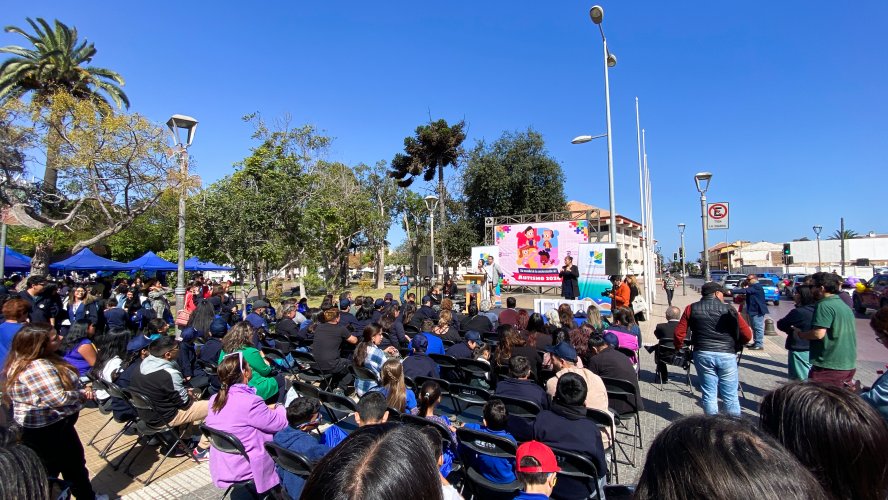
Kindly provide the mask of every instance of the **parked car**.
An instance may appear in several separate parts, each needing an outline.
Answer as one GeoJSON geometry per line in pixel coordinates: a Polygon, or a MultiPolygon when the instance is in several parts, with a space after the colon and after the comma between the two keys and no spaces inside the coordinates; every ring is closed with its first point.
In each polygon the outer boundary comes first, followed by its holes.
{"type": "Polygon", "coordinates": [[[723,283],[723,278],[729,273],[726,271],[719,270],[715,270],[710,272],[710,277],[713,282],[716,282],[723,283]]]}
{"type": "Polygon", "coordinates": [[[865,314],[867,309],[878,309],[884,306],[888,305],[888,274],[878,274],[865,283],[865,288],[861,291],[855,291],[852,297],[853,305],[856,312],[860,314],[865,314]]]}
{"type": "Polygon", "coordinates": [[[727,274],[721,283],[725,289],[724,296],[732,296],[731,290],[736,287],[738,287],[740,282],[746,279],[747,275],[745,274],[727,274]]]}
{"type": "Polygon", "coordinates": [[[762,278],[757,281],[764,288],[765,298],[766,302],[771,301],[775,306],[779,306],[780,298],[780,292],[772,279],[762,278]]]}

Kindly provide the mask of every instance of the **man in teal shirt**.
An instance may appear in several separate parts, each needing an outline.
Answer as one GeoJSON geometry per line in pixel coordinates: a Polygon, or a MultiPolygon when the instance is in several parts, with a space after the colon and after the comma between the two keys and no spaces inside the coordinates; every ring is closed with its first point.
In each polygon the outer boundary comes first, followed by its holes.
{"type": "Polygon", "coordinates": [[[809,379],[840,387],[850,386],[856,370],[856,336],[854,314],[838,295],[841,291],[841,278],[833,273],[819,272],[812,276],[814,294],[818,299],[812,322],[812,329],[807,332],[798,331],[799,337],[810,340],[810,358],[812,366],[809,379]]]}
{"type": "Polygon", "coordinates": [[[405,296],[410,288],[409,283],[409,279],[402,270],[399,274],[398,284],[400,288],[400,303],[403,305],[405,302],[405,296]]]}

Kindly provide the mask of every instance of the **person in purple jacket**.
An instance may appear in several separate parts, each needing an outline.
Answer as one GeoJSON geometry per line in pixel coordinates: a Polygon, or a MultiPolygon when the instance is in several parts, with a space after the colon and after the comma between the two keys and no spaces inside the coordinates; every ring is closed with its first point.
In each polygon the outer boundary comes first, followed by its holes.
{"type": "Polygon", "coordinates": [[[271,409],[248,383],[252,374],[250,367],[239,351],[225,356],[220,363],[217,372],[221,383],[219,392],[209,399],[210,409],[204,423],[210,428],[232,434],[241,441],[249,457],[249,462],[239,455],[219,452],[213,448],[210,452],[210,473],[215,485],[221,488],[226,488],[235,482],[253,479],[257,493],[264,493],[279,485],[280,481],[273,461],[264,448],[265,443],[273,440],[273,435],[288,425],[285,407],[277,405],[271,409]]]}

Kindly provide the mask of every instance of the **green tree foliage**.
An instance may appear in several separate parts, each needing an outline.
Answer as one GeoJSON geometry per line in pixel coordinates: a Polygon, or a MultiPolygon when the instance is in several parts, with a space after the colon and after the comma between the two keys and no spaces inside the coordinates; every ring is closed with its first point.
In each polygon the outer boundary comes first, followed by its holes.
{"type": "MultiPolygon", "coordinates": [[[[855,231],[846,229],[844,232],[844,239],[851,239],[858,238],[861,236],[855,231]]],[[[827,239],[833,240],[837,240],[842,239],[843,235],[842,231],[836,228],[835,232],[827,239]]]]}
{"type": "MultiPolygon", "coordinates": [[[[105,108],[110,108],[108,97],[118,108],[129,107],[129,100],[121,88],[125,80],[117,73],[108,69],[88,65],[98,51],[93,44],[78,40],[78,31],[57,20],[51,25],[41,17],[34,20],[26,18],[35,34],[31,34],[15,26],[6,26],[5,31],[23,36],[29,43],[30,47],[12,45],[0,47],[0,52],[12,55],[0,64],[0,102],[31,94],[38,104],[49,105],[54,95],[60,91],[78,100],[94,101],[103,104],[105,108]]],[[[48,190],[54,190],[57,183],[56,172],[62,163],[56,154],[56,144],[61,142],[61,138],[50,129],[46,162],[43,180],[48,190]]],[[[56,129],[64,117],[57,114],[51,117],[56,129]]],[[[58,114],[63,108],[55,108],[58,114]]]]}
{"type": "Polygon", "coordinates": [[[374,255],[374,259],[376,271],[376,289],[384,289],[384,270],[387,243],[386,239],[388,231],[397,213],[398,200],[403,194],[403,190],[399,190],[394,180],[387,174],[385,161],[379,161],[372,167],[362,164],[355,167],[355,172],[370,199],[373,206],[373,213],[366,216],[366,226],[364,230],[369,248],[374,255]]]}
{"type": "Polygon", "coordinates": [[[505,132],[500,138],[490,145],[480,140],[469,155],[468,163],[463,176],[463,189],[467,214],[474,230],[479,237],[483,235],[485,217],[552,212],[564,210],[566,202],[563,189],[564,175],[560,164],[546,152],[542,136],[532,129],[522,132],[505,132]]]}
{"type": "Polygon", "coordinates": [[[166,138],[161,128],[137,114],[115,113],[102,102],[78,99],[64,91],[52,95],[48,106],[35,101],[25,104],[18,100],[6,100],[0,107],[0,121],[13,119],[13,126],[21,131],[19,136],[31,138],[22,150],[39,154],[53,148],[63,168],[58,169],[58,186],[48,191],[43,184],[25,181],[28,172],[39,164],[38,158],[26,157],[24,173],[18,165],[0,165],[0,199],[23,226],[38,230],[32,272],[44,272],[51,248],[65,238],[72,252],[97,243],[123,230],[137,217],[151,208],[166,189],[190,184],[190,180],[180,178],[174,163],[167,153],[166,138]],[[51,144],[54,134],[61,140],[58,144],[51,144]]]}

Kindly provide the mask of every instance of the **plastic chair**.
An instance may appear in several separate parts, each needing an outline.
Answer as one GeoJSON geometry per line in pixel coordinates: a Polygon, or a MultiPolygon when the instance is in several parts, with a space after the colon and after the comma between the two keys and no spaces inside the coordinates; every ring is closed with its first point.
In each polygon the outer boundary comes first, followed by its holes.
{"type": "Polygon", "coordinates": [[[379,386],[380,384],[379,376],[373,371],[363,366],[358,366],[352,365],[351,369],[355,377],[355,382],[362,380],[372,382],[371,387],[379,386]]]}
{"type": "Polygon", "coordinates": [[[307,479],[311,472],[313,465],[306,457],[296,452],[290,450],[270,441],[265,443],[264,448],[276,465],[285,471],[303,478],[307,479]]]}
{"type": "Polygon", "coordinates": [[[491,388],[495,388],[496,384],[496,377],[490,363],[481,360],[468,358],[457,359],[457,366],[462,374],[462,378],[467,384],[474,380],[481,380],[489,384],[491,388]]]}
{"type": "MultiPolygon", "coordinates": [[[[322,416],[332,424],[337,425],[344,423],[345,419],[354,414],[357,410],[356,404],[350,398],[329,392],[325,391],[319,391],[318,398],[322,405],[321,410],[322,416]]],[[[356,423],[352,427],[357,428],[356,423]]]]}
{"type": "Polygon", "coordinates": [[[331,385],[333,375],[317,368],[317,364],[313,354],[299,351],[292,351],[291,355],[298,368],[297,378],[308,383],[318,383],[321,388],[327,390],[331,385]]]}
{"type": "Polygon", "coordinates": [[[108,452],[113,446],[125,433],[131,429],[138,417],[121,420],[114,416],[110,406],[113,404],[113,399],[120,399],[129,406],[137,413],[135,409],[129,401],[127,396],[123,392],[116,384],[93,378],[93,386],[98,389],[103,390],[110,396],[104,405],[100,405],[100,410],[104,415],[103,406],[112,415],[107,422],[99,429],[87,444],[91,446],[95,439],[104,427],[113,420],[125,424],[109,441],[107,445],[100,451],[99,456],[105,458],[108,452]]]}
{"type": "Polygon", "coordinates": [[[477,498],[513,498],[521,488],[521,484],[516,480],[508,484],[495,483],[484,477],[475,467],[476,456],[481,455],[510,460],[513,464],[516,458],[517,444],[503,437],[471,429],[459,428],[456,433],[459,444],[459,454],[466,471],[466,482],[473,495],[477,498]]]}
{"type": "MultiPolygon", "coordinates": [[[[474,407],[483,407],[491,397],[491,393],[484,389],[477,387],[464,384],[450,384],[449,395],[456,404],[457,414],[462,415],[470,409],[474,407]]],[[[480,423],[483,418],[480,413],[469,415],[469,418],[480,423]]]]}
{"type": "MultiPolygon", "coordinates": [[[[213,449],[210,453],[216,452],[235,455],[240,455],[249,464],[250,458],[240,440],[232,434],[210,428],[204,424],[199,424],[200,431],[208,438],[213,449]]],[[[233,482],[225,491],[221,498],[224,500],[235,487],[255,487],[252,477],[250,479],[233,482]]]]}
{"type": "Polygon", "coordinates": [[[609,440],[610,445],[605,447],[605,453],[611,455],[610,468],[608,472],[608,481],[619,482],[618,467],[618,463],[615,451],[616,427],[616,422],[614,417],[610,412],[591,408],[586,408],[587,417],[595,422],[601,430],[605,431],[609,440]]]}
{"type": "MultiPolygon", "coordinates": [[[[635,448],[643,449],[640,416],[640,396],[632,382],[624,380],[605,377],[601,377],[607,391],[609,402],[617,400],[625,403],[631,407],[631,410],[621,413],[613,411],[615,421],[628,430],[624,422],[625,420],[630,418],[634,420],[633,443],[632,457],[629,463],[635,468],[635,448]]],[[[615,442],[622,450],[622,445],[615,434],[615,442]]]]}
{"type": "Polygon", "coordinates": [[[499,399],[504,403],[509,415],[530,420],[534,420],[541,410],[541,408],[537,403],[530,401],[512,397],[496,394],[495,394],[490,397],[494,399],[499,399]]]}
{"type": "MultiPolygon", "coordinates": [[[[575,480],[574,484],[579,483],[585,483],[591,490],[585,498],[590,499],[598,499],[602,498],[602,492],[598,482],[599,478],[597,468],[593,462],[587,457],[577,453],[555,448],[551,448],[561,470],[558,475],[567,477],[575,480]]],[[[562,498],[561,490],[571,485],[566,481],[560,481],[556,483],[551,498],[562,498]]]]}

